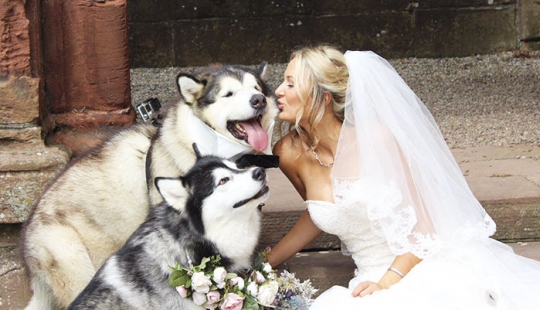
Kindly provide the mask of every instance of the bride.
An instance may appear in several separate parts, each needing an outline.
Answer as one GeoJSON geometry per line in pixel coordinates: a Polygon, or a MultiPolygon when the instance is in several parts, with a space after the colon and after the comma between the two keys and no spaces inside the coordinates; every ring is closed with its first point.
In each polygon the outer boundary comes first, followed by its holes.
{"type": "Polygon", "coordinates": [[[295,50],[285,72],[283,83],[276,89],[280,120],[292,123],[289,131],[274,147],[274,153],[280,156],[280,168],[306,202],[307,208],[292,229],[271,251],[268,261],[275,267],[299,251],[324,231],[338,236],[342,242],[342,251],[351,254],[357,268],[348,288],[336,286],[321,294],[310,309],[536,309],[540,307],[540,263],[514,254],[510,247],[490,238],[495,231],[495,224],[473,195],[429,111],[386,60],[371,52],[348,51],[345,55],[328,45],[295,50]]]}

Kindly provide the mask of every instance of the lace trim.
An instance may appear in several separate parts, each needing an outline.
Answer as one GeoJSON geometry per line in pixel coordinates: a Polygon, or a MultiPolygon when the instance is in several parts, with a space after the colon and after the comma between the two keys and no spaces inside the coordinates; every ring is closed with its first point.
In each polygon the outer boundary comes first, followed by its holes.
{"type": "Polygon", "coordinates": [[[495,223],[487,214],[483,223],[466,223],[461,227],[456,228],[456,233],[444,243],[436,233],[424,233],[414,230],[418,221],[414,207],[410,205],[403,205],[403,197],[396,184],[392,182],[385,184],[369,181],[351,181],[334,179],[333,184],[334,198],[337,205],[348,205],[360,201],[365,202],[367,209],[367,215],[370,222],[371,230],[377,235],[384,236],[392,251],[395,255],[399,255],[410,252],[421,258],[425,258],[434,254],[444,246],[451,244],[455,245],[470,240],[487,237],[495,232],[495,223]]]}

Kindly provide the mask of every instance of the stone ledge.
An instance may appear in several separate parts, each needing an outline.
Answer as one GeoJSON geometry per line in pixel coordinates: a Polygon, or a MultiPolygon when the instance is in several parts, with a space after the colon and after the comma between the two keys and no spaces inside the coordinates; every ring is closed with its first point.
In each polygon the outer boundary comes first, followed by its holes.
{"type": "Polygon", "coordinates": [[[44,188],[70,160],[70,154],[65,148],[58,146],[45,147],[42,143],[28,144],[13,143],[3,144],[0,153],[0,186],[3,190],[0,193],[0,223],[20,223],[26,220],[31,211],[32,207],[39,198],[44,188]]]}
{"type": "Polygon", "coordinates": [[[62,167],[68,163],[70,159],[70,153],[66,148],[59,146],[55,146],[45,147],[44,145],[34,144],[18,144],[14,143],[0,149],[0,172],[7,172],[36,171],[57,167],[62,167]]]}

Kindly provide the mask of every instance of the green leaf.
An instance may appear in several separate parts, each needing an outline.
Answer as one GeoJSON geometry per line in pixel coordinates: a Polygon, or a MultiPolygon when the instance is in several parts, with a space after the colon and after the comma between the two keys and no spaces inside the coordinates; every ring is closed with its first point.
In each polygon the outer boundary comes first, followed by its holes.
{"type": "Polygon", "coordinates": [[[255,298],[250,295],[249,295],[245,297],[245,298],[243,306],[243,310],[259,310],[259,305],[256,300],[255,298]]]}
{"type": "Polygon", "coordinates": [[[201,263],[197,266],[202,270],[206,268],[206,263],[210,261],[210,258],[204,257],[201,261],[201,263]]]}
{"type": "Polygon", "coordinates": [[[187,283],[192,281],[191,280],[190,278],[187,274],[183,274],[185,275],[182,275],[175,277],[170,276],[169,279],[169,285],[175,287],[184,285],[187,289],[188,286],[187,283]]]}
{"type": "Polygon", "coordinates": [[[252,266],[254,270],[260,270],[262,267],[263,262],[263,258],[261,254],[260,254],[256,256],[253,262],[252,266]]]}
{"type": "Polygon", "coordinates": [[[226,280],[231,280],[229,279],[236,278],[238,275],[235,273],[227,273],[226,278],[226,280]]]}
{"type": "Polygon", "coordinates": [[[169,284],[171,284],[171,282],[175,281],[180,278],[186,275],[187,272],[184,270],[173,270],[169,276],[169,284]]]}

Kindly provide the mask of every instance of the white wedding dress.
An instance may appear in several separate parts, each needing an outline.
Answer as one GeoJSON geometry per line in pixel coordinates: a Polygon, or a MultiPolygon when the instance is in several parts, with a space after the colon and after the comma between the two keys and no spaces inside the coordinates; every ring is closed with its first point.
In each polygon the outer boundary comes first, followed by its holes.
{"type": "Polygon", "coordinates": [[[351,293],[358,283],[366,280],[377,282],[387,270],[395,258],[384,237],[373,234],[365,205],[365,201],[374,197],[383,197],[390,202],[398,198],[386,188],[377,190],[374,184],[357,182],[353,184],[334,185],[335,203],[311,200],[306,202],[311,218],[320,229],[328,233],[337,235],[341,239],[344,253],[352,256],[357,268],[348,288],[335,286],[320,295],[310,309],[320,310],[347,309],[388,309],[449,310],[468,309],[472,310],[493,309],[540,309],[540,263],[514,254],[510,247],[487,237],[483,242],[476,241],[450,252],[444,250],[425,259],[417,265],[399,282],[389,289],[379,291],[369,296],[352,298],[351,293]],[[497,258],[490,262],[491,255],[497,258]],[[504,288],[500,284],[511,284],[504,288]]]}

